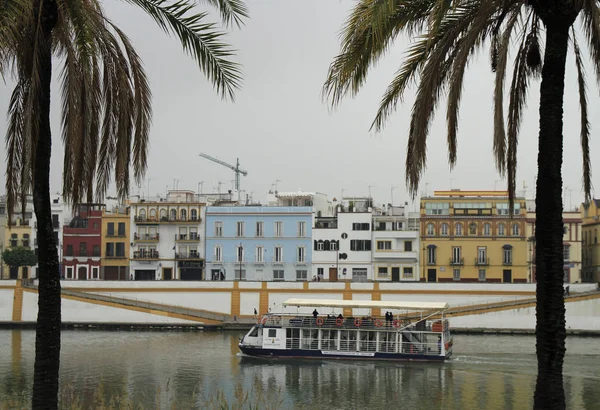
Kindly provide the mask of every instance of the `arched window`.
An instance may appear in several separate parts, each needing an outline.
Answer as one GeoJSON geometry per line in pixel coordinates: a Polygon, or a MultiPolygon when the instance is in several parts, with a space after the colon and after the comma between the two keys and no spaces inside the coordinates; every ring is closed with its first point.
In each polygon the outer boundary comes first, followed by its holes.
{"type": "Polygon", "coordinates": [[[473,222],[469,224],[469,235],[473,236],[477,235],[477,224],[474,222],[473,222]]]}
{"type": "Polygon", "coordinates": [[[444,236],[448,236],[448,224],[446,223],[442,223],[441,226],[441,235],[444,236]]]}
{"type": "Polygon", "coordinates": [[[150,209],[149,214],[149,216],[151,220],[155,220],[156,218],[156,209],[150,209]]]}
{"type": "Polygon", "coordinates": [[[165,218],[166,220],[167,216],[167,213],[166,209],[161,209],[160,211],[160,215],[161,219],[165,218]]]}
{"type": "Polygon", "coordinates": [[[196,209],[192,209],[190,212],[191,218],[191,220],[197,220],[198,218],[197,214],[197,210],[196,209]]]}
{"type": "Polygon", "coordinates": [[[175,209],[171,209],[170,212],[170,220],[174,221],[175,220],[177,219],[177,210],[175,209]]]}
{"type": "Polygon", "coordinates": [[[138,215],[140,220],[146,220],[146,210],[144,209],[140,209],[138,215]]]}
{"type": "Polygon", "coordinates": [[[187,210],[185,209],[181,209],[180,212],[180,219],[185,221],[187,218],[187,210]]]}
{"type": "Polygon", "coordinates": [[[455,236],[462,236],[463,234],[463,227],[462,223],[457,223],[455,226],[455,236]]]}
{"type": "Polygon", "coordinates": [[[435,233],[435,229],[433,224],[431,223],[430,222],[427,226],[427,235],[429,236],[433,236],[435,233]]]}
{"type": "Polygon", "coordinates": [[[500,236],[505,236],[506,234],[505,229],[505,225],[503,223],[499,223],[501,224],[498,224],[498,231],[497,235],[500,236]]]}
{"type": "Polygon", "coordinates": [[[512,235],[515,236],[519,236],[519,225],[515,223],[515,224],[512,225],[512,235]]]}
{"type": "Polygon", "coordinates": [[[483,232],[484,236],[491,236],[491,224],[487,223],[485,223],[483,227],[483,232]]]}

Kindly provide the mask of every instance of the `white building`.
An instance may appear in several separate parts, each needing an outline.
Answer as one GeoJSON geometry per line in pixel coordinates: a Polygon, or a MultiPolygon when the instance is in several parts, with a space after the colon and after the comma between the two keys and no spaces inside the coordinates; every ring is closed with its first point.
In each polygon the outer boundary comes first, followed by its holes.
{"type": "Polygon", "coordinates": [[[337,217],[326,217],[316,218],[313,230],[313,257],[312,268],[313,276],[321,280],[332,281],[344,280],[359,281],[373,280],[371,222],[372,216],[370,212],[338,212],[337,217]]]}
{"type": "Polygon", "coordinates": [[[170,190],[165,198],[155,198],[141,199],[130,204],[132,247],[132,256],[130,266],[130,272],[135,280],[202,280],[204,276],[205,204],[198,201],[198,196],[193,191],[181,190],[170,190]]]}
{"type": "Polygon", "coordinates": [[[373,215],[373,227],[372,234],[373,248],[374,280],[398,282],[403,281],[419,281],[419,237],[418,224],[407,215],[404,207],[396,207],[388,206],[380,215],[373,215]]]}
{"type": "Polygon", "coordinates": [[[313,208],[314,217],[326,217],[334,215],[334,206],[331,201],[329,201],[326,194],[315,192],[304,192],[300,190],[296,192],[269,192],[267,199],[268,206],[276,206],[293,207],[297,206],[302,207],[309,206],[313,208]]]}

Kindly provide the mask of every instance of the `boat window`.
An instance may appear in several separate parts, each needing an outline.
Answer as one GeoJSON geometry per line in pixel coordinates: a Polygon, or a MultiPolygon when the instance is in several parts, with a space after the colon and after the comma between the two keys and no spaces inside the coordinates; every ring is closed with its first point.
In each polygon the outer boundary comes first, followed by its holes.
{"type": "Polygon", "coordinates": [[[257,337],[258,335],[258,329],[257,327],[253,327],[249,333],[248,336],[251,337],[257,337]]]}
{"type": "Polygon", "coordinates": [[[277,337],[276,336],[276,329],[269,329],[268,333],[268,337],[271,338],[277,337]]]}

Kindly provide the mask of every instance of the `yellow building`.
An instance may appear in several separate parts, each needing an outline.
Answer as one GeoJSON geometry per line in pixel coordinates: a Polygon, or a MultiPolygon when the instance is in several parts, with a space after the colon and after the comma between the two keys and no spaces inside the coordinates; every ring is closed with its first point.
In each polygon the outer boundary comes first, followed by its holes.
{"type": "MultiPolygon", "coordinates": [[[[4,240],[0,252],[6,249],[19,246],[29,249],[33,249],[32,228],[33,222],[29,219],[22,219],[20,215],[19,216],[15,215],[12,222],[9,223],[7,217],[6,220],[4,230],[4,240]]],[[[21,279],[31,277],[31,267],[24,266],[19,268],[9,268],[7,265],[3,264],[3,275],[2,279],[21,279]]]]}
{"type": "Polygon", "coordinates": [[[101,278],[105,280],[127,280],[129,276],[129,267],[130,249],[132,241],[130,234],[130,224],[129,207],[122,206],[118,206],[109,211],[104,209],[102,213],[101,258],[101,278]]]}
{"type": "Polygon", "coordinates": [[[526,231],[526,206],[524,198],[516,198],[514,206],[514,215],[510,217],[507,191],[471,191],[451,190],[449,191],[435,191],[433,197],[423,197],[420,202],[421,270],[420,275],[421,281],[434,282],[478,282],[523,283],[532,280],[528,276],[527,258],[528,246],[526,231]]]}
{"type": "Polygon", "coordinates": [[[600,244],[598,241],[598,232],[600,228],[600,200],[594,199],[588,204],[582,204],[581,208],[582,226],[582,282],[600,282],[600,244]]]}

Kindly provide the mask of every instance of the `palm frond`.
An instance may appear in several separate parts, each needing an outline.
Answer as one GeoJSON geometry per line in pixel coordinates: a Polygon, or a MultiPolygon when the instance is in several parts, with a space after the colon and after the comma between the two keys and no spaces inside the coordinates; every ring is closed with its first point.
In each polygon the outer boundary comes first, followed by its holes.
{"type": "Polygon", "coordinates": [[[243,19],[249,17],[248,8],[243,0],[203,0],[219,10],[223,22],[229,26],[233,24],[240,28],[243,23],[243,19]]]}
{"type": "Polygon", "coordinates": [[[591,165],[589,149],[590,127],[588,116],[588,106],[586,93],[585,72],[581,54],[581,51],[576,38],[575,30],[572,28],[572,40],[574,49],[576,66],[578,77],[578,85],[580,109],[580,116],[581,126],[580,135],[583,159],[583,181],[585,200],[587,204],[591,199],[591,165]]]}
{"type": "Polygon", "coordinates": [[[582,10],[582,23],[587,41],[588,41],[588,46],[596,75],[597,83],[600,84],[600,8],[596,0],[584,0],[584,4],[582,10]]]}
{"type": "Polygon", "coordinates": [[[497,169],[501,176],[505,176],[506,166],[506,135],[504,119],[504,85],[510,40],[517,22],[521,13],[521,9],[516,9],[512,11],[499,41],[495,74],[494,103],[494,123],[493,150],[497,169]]]}
{"type": "Polygon", "coordinates": [[[225,33],[217,30],[215,23],[203,23],[208,13],[193,13],[195,6],[190,0],[180,0],[173,2],[166,0],[126,0],[130,3],[140,7],[167,33],[171,33],[178,37],[185,51],[189,53],[197,62],[199,66],[222,98],[227,98],[234,100],[235,90],[241,87],[242,76],[240,66],[229,59],[235,54],[233,49],[223,41],[225,33]]]}
{"type": "Polygon", "coordinates": [[[24,79],[20,79],[17,83],[12,93],[9,104],[8,115],[8,125],[6,135],[6,150],[7,156],[6,179],[5,183],[7,198],[7,212],[10,221],[15,208],[16,201],[23,189],[20,175],[22,168],[22,156],[23,146],[27,138],[29,137],[25,125],[25,107],[28,96],[28,85],[24,79]]]}

